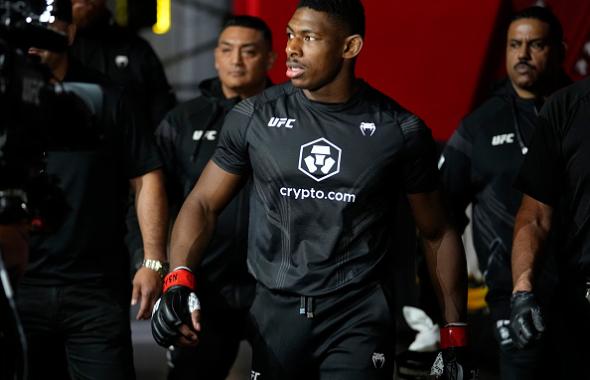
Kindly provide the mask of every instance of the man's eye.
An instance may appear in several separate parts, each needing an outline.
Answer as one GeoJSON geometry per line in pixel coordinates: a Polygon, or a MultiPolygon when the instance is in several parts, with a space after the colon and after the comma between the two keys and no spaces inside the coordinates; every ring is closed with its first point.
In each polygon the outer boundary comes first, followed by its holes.
{"type": "Polygon", "coordinates": [[[304,39],[306,41],[315,41],[316,39],[315,37],[311,36],[307,35],[309,36],[305,36],[304,39]]]}

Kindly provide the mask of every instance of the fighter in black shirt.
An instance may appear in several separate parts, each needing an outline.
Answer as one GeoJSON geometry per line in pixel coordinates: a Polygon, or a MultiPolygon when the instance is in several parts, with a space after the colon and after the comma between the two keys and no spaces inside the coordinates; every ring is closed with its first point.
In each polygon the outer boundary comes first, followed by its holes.
{"type": "Polygon", "coordinates": [[[549,239],[556,239],[555,251],[560,271],[560,282],[554,307],[557,313],[548,316],[560,325],[560,331],[554,343],[561,355],[559,363],[551,363],[561,369],[560,378],[579,379],[588,377],[587,361],[590,356],[590,232],[590,127],[590,79],[584,79],[555,94],[542,109],[532,142],[517,181],[517,186],[524,194],[521,206],[516,217],[512,265],[514,285],[511,322],[517,338],[523,346],[532,343],[542,332],[539,308],[533,295],[536,283],[535,270],[549,239]]]}
{"type": "Polygon", "coordinates": [[[197,262],[212,232],[216,216],[251,173],[253,183],[248,252],[248,267],[259,283],[251,313],[258,335],[254,343],[252,378],[390,379],[392,375],[394,349],[392,316],[380,280],[384,257],[395,253],[395,244],[389,239],[395,204],[400,193],[408,194],[417,225],[423,233],[431,273],[443,307],[446,325],[442,330],[446,377],[458,368],[453,358],[456,348],[466,344],[465,325],[461,323],[465,307],[465,264],[460,240],[447,223],[439,198],[434,142],[428,129],[419,119],[354,76],[354,62],[363,45],[364,9],[359,1],[302,1],[287,27],[287,74],[292,83],[270,88],[260,95],[239,103],[227,117],[217,151],[183,206],[173,230],[171,258],[175,270],[165,280],[165,294],[156,308],[152,324],[154,333],[160,341],[178,344],[196,344],[201,327],[197,302],[191,292],[195,280],[187,268],[197,262]]]}
{"type": "MultiPolygon", "coordinates": [[[[548,8],[530,7],[514,15],[507,32],[506,53],[506,66],[509,78],[489,99],[463,120],[447,144],[439,161],[444,188],[451,202],[451,210],[458,229],[463,230],[466,224],[465,209],[468,204],[472,203],[473,225],[473,239],[480,266],[489,290],[486,296],[500,349],[501,379],[538,379],[545,368],[538,365],[548,345],[544,344],[518,351],[514,346],[509,332],[510,300],[512,289],[512,279],[510,267],[514,217],[519,207],[522,194],[512,187],[526,153],[537,121],[537,114],[546,96],[569,81],[560,66],[564,54],[563,33],[559,21],[548,8]]],[[[544,292],[544,298],[548,300],[555,281],[555,270],[544,264],[543,280],[538,282],[539,290],[544,292]]]]}

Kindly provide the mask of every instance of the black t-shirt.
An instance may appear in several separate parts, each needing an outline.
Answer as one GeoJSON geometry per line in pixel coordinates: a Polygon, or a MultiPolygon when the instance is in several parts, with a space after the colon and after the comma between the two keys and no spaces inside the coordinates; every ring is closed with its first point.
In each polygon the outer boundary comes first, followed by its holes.
{"type": "Polygon", "coordinates": [[[100,121],[101,142],[91,148],[50,151],[47,158],[47,174],[56,181],[57,191],[64,198],[65,220],[55,232],[34,234],[30,242],[30,260],[23,282],[41,285],[55,285],[76,283],[81,281],[128,278],[128,256],[123,240],[125,229],[125,215],[129,190],[129,179],[143,175],[160,167],[161,163],[151,137],[137,119],[140,115],[126,101],[121,92],[104,84],[102,77],[72,61],[65,82],[100,82],[103,90],[103,109],[96,116],[100,121]]]}
{"type": "Polygon", "coordinates": [[[167,112],[174,107],[176,100],[175,96],[166,76],[163,66],[158,57],[148,42],[131,31],[116,25],[110,13],[106,11],[90,28],[78,30],[75,41],[71,49],[72,54],[86,66],[105,74],[113,82],[126,88],[147,115],[147,120],[153,131],[167,112]]]}
{"type": "Polygon", "coordinates": [[[494,95],[463,120],[446,145],[439,162],[443,187],[450,202],[453,219],[460,232],[466,227],[465,210],[468,204],[472,203],[473,239],[480,267],[485,274],[488,285],[494,288],[502,288],[508,292],[508,299],[512,289],[510,263],[514,217],[520,205],[522,194],[513,187],[537,121],[537,110],[542,105],[533,99],[523,99],[518,97],[509,81],[497,90],[494,95]]]}
{"type": "MultiPolygon", "coordinates": [[[[200,87],[202,95],[178,106],[168,113],[157,129],[155,134],[165,170],[168,197],[171,213],[175,217],[186,197],[192,189],[215,150],[225,116],[240,100],[240,98],[226,99],[222,91],[221,84],[218,77],[201,83],[200,87]]],[[[220,294],[224,299],[215,299],[234,308],[249,307],[254,288],[254,280],[248,273],[246,265],[249,187],[248,185],[229,203],[218,217],[215,230],[198,268],[196,268],[199,285],[199,297],[204,301],[220,294]]]]}
{"type": "Polygon", "coordinates": [[[552,230],[558,230],[559,240],[557,256],[559,260],[566,264],[566,269],[573,270],[569,275],[576,274],[590,275],[590,92],[590,78],[578,82],[560,91],[550,98],[542,110],[539,119],[539,125],[535,131],[529,152],[521,169],[516,185],[522,192],[543,203],[554,207],[556,216],[552,225],[552,230]]]}
{"type": "Polygon", "coordinates": [[[271,88],[256,97],[241,102],[227,116],[213,161],[226,171],[238,174],[252,173],[253,184],[250,206],[248,261],[250,272],[266,287],[309,296],[325,294],[349,284],[363,281],[376,273],[376,268],[387,253],[395,253],[396,247],[391,240],[395,208],[402,193],[417,193],[434,191],[438,185],[435,146],[429,129],[418,118],[363,82],[359,82],[359,91],[345,104],[325,104],[308,100],[302,91],[288,84],[271,88]]]}

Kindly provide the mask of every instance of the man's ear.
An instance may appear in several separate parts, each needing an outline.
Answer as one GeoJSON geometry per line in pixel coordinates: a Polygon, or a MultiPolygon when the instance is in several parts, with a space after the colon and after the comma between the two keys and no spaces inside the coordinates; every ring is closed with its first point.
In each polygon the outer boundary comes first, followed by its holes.
{"type": "Polygon", "coordinates": [[[76,24],[70,23],[67,28],[68,46],[69,46],[73,45],[75,38],[77,30],[76,24]]]}
{"type": "Polygon", "coordinates": [[[353,34],[355,35],[348,36],[345,40],[343,53],[342,57],[345,59],[352,59],[356,57],[361,51],[364,44],[363,37],[358,34],[353,34]]]}

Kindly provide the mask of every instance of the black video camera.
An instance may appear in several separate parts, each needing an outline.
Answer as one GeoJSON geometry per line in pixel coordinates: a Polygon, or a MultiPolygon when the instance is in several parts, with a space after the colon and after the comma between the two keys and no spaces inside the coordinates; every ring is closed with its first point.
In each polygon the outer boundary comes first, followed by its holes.
{"type": "Polygon", "coordinates": [[[28,52],[31,47],[57,52],[64,52],[68,45],[67,36],[50,28],[56,17],[65,15],[71,20],[71,5],[69,1],[55,0],[38,0],[20,1],[0,0],[0,224],[9,224],[29,220],[33,222],[32,226],[41,229],[55,227],[63,220],[65,205],[60,204],[61,196],[53,180],[45,174],[45,151],[56,149],[73,149],[95,144],[97,139],[94,99],[101,99],[102,93],[99,86],[89,89],[89,85],[60,83],[52,80],[51,70],[28,52]]]}

